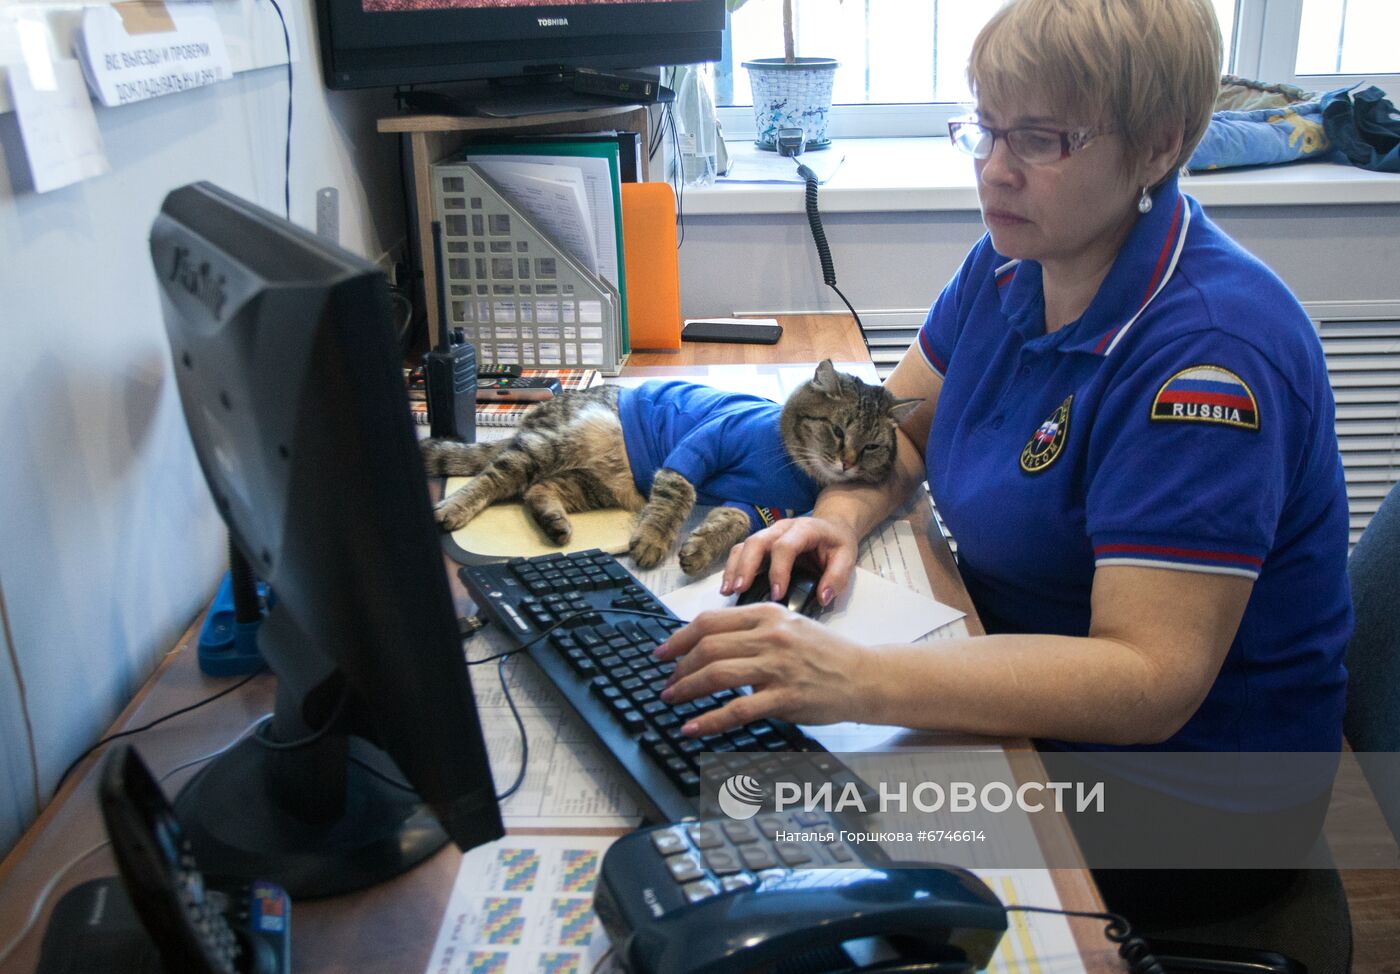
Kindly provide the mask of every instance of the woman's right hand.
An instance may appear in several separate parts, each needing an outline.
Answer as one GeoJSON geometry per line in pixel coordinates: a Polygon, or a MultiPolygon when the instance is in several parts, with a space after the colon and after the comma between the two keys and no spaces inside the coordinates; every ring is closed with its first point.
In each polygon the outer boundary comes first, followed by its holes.
{"type": "Polygon", "coordinates": [[[724,569],[720,590],[723,595],[744,591],[766,563],[773,599],[779,599],[786,593],[795,560],[805,552],[823,572],[818,584],[818,596],[822,606],[828,606],[848,585],[858,555],[859,538],[851,527],[841,522],[818,517],[800,517],[782,520],[754,534],[731,550],[724,569]]]}

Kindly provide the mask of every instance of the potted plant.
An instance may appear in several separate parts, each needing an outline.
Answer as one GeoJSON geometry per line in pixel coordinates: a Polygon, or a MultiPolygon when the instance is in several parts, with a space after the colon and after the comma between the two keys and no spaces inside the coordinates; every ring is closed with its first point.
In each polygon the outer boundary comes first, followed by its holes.
{"type": "MultiPolygon", "coordinates": [[[[755,120],[756,146],[774,152],[777,147],[777,131],[783,128],[799,128],[803,130],[807,149],[822,149],[832,144],[827,133],[835,70],[840,63],[833,58],[796,56],[793,23],[793,0],[782,0],[784,44],[784,58],[761,58],[744,61],[742,65],[749,72],[755,120]]],[[[727,8],[732,14],[749,0],[726,0],[727,8]]]]}

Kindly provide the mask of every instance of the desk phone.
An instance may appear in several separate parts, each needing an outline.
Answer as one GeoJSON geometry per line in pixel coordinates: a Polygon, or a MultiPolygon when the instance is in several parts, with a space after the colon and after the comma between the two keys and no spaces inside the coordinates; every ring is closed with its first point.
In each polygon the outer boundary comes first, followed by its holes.
{"type": "Polygon", "coordinates": [[[38,974],[177,974],[287,974],[290,970],[290,900],[280,887],[264,881],[225,887],[208,886],[194,861],[173,810],[134,748],[118,745],[105,761],[100,787],[101,809],[121,877],[92,880],[73,889],[57,905],[45,934],[38,974]]]}

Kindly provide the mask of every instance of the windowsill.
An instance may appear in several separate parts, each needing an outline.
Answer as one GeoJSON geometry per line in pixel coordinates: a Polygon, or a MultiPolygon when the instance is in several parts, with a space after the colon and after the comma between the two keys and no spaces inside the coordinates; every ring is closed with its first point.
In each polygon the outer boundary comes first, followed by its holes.
{"type": "MultiPolygon", "coordinates": [[[[824,153],[844,153],[844,161],[821,189],[822,212],[977,211],[978,205],[971,162],[944,138],[838,139],[824,153]]],[[[1341,164],[1325,162],[1301,162],[1284,165],[1192,174],[1182,180],[1183,189],[1206,206],[1277,206],[1400,203],[1400,175],[1376,173],[1341,164]]],[[[744,183],[720,179],[710,187],[685,187],[683,211],[688,215],[803,213],[804,201],[800,183],[744,183]]],[[[732,160],[758,151],[750,141],[726,142],[732,160]]]]}

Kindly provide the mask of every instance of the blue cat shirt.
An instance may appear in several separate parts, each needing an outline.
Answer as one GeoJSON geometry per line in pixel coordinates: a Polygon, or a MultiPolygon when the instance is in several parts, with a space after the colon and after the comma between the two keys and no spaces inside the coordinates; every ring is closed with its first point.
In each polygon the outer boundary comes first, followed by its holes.
{"type": "Polygon", "coordinates": [[[1252,578],[1252,594],[1221,670],[1197,712],[1159,750],[1335,751],[1340,745],[1346,678],[1343,657],[1352,622],[1346,565],[1349,514],[1334,424],[1334,404],[1320,343],[1306,314],[1276,276],[1225,236],[1171,179],[1156,191],[1152,211],[1138,221],[1090,306],[1078,321],[1046,334],[1039,263],[1005,260],[984,237],[933,306],[917,345],[943,382],[926,450],[928,485],[959,547],[960,569],[988,632],[1087,635],[1096,566],[1133,565],[1252,578]]]}
{"type": "Polygon", "coordinates": [[[664,466],[682,475],[696,488],[698,504],[732,506],[749,516],[751,530],[758,530],[780,517],[811,510],[820,487],[788,456],[778,428],[782,406],[757,396],[728,392],[684,381],[654,381],[620,391],[619,411],[628,457],[638,492],[648,497],[656,471],[664,466]]]}

